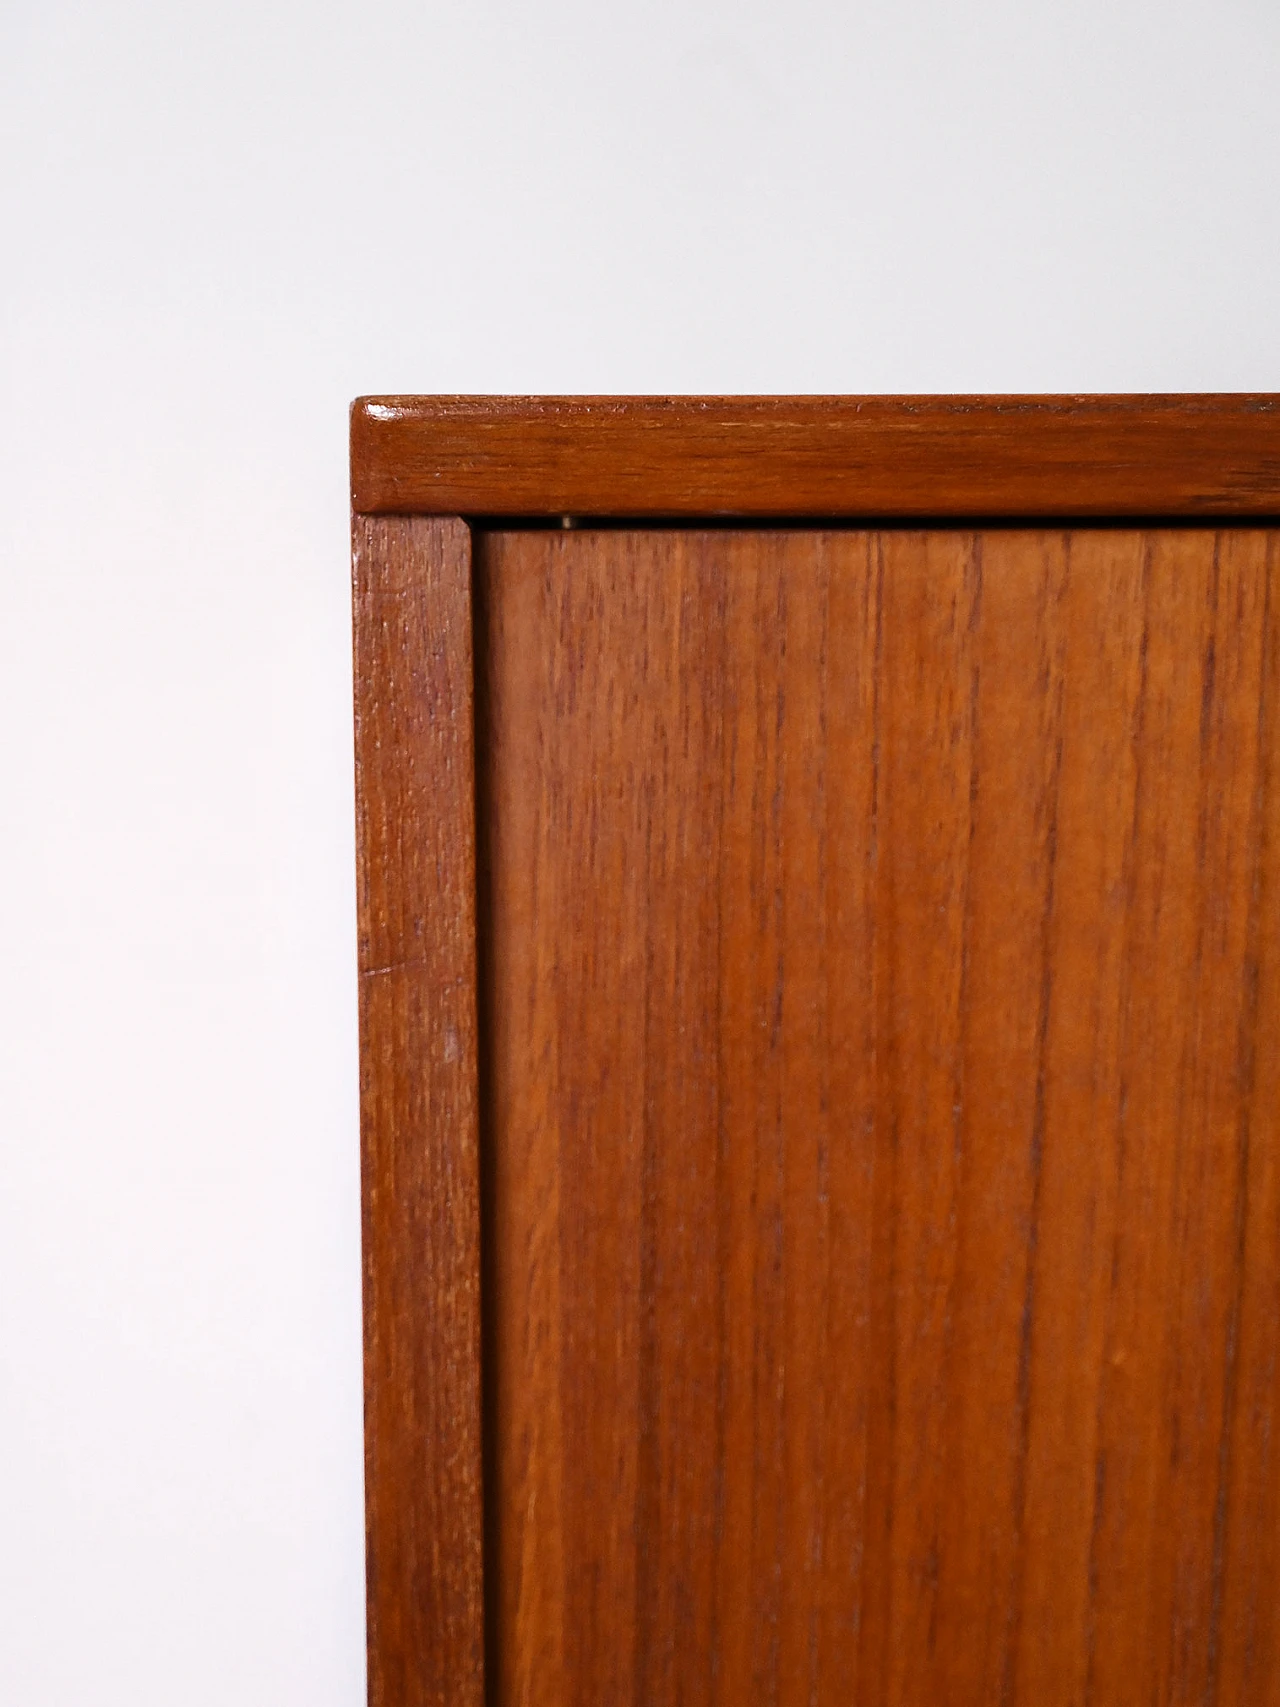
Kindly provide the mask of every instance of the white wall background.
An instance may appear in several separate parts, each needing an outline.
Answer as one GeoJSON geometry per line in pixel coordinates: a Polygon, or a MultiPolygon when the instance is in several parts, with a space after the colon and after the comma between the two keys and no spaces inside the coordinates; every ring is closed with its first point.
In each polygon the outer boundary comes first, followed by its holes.
{"type": "Polygon", "coordinates": [[[3,0],[0,13],[0,1700],[13,1707],[358,1707],[363,1689],[356,1072],[345,442],[347,400],[358,391],[1280,389],[1280,14],[1272,0],[618,0],[389,4],[382,0],[3,0]]]}

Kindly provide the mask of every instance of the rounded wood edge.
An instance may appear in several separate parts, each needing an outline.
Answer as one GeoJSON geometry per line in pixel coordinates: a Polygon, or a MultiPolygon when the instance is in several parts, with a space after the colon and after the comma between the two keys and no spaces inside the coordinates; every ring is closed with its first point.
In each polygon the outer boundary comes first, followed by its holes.
{"type": "Polygon", "coordinates": [[[352,505],[355,513],[512,517],[856,519],[1030,518],[1260,518],[1280,515],[1280,394],[1224,394],[1031,396],[629,397],[369,396],[351,406],[352,505]]]}

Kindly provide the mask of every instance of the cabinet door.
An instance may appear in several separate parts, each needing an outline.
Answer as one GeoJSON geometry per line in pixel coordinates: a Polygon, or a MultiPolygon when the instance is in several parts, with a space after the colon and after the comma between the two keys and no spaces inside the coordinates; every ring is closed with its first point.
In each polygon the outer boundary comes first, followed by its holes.
{"type": "Polygon", "coordinates": [[[475,632],[487,1664],[498,1707],[780,1703],[780,1707],[1280,1701],[1280,1405],[1280,835],[1277,535],[1261,529],[600,529],[478,533],[475,632]]]}

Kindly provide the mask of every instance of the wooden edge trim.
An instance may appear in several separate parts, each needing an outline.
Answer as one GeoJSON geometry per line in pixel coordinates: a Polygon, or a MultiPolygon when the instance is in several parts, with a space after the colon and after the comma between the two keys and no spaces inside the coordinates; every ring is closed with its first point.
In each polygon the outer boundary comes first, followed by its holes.
{"type": "Polygon", "coordinates": [[[353,530],[364,1307],[369,1700],[372,1707],[483,1707],[483,1591],[473,683],[470,528],[458,518],[357,518],[353,530]]]}
{"type": "Polygon", "coordinates": [[[363,397],[351,410],[351,493],[355,512],[492,516],[829,518],[1217,517],[1280,515],[1280,394],[1190,394],[1157,396],[819,397],[363,397]]]}

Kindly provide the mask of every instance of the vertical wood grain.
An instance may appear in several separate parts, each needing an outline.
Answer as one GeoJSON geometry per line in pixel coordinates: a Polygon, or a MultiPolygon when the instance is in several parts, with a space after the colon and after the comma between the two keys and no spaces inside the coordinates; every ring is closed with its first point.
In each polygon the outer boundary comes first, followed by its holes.
{"type": "Polygon", "coordinates": [[[1275,728],[1280,691],[1274,536],[1262,530],[936,530],[867,532],[530,532],[487,535],[477,565],[486,617],[483,788],[492,1126],[484,1176],[490,1221],[496,1701],[538,1707],[596,1703],[1084,1704],[1280,1702],[1280,1047],[1280,835],[1275,728]]]}
{"type": "Polygon", "coordinates": [[[1241,1095],[1236,1121],[1235,1197],[1232,1236],[1239,1254],[1227,1322],[1227,1360],[1214,1532],[1215,1575],[1209,1664],[1211,1688],[1219,1702],[1247,1701],[1270,1707],[1280,1703],[1280,1619],[1276,1615],[1277,1584],[1280,1580],[1280,1447],[1277,1390],[1280,1361],[1280,784],[1277,721],[1280,716],[1280,608],[1276,583],[1280,552],[1274,533],[1268,538],[1268,585],[1263,614],[1264,649],[1259,717],[1259,779],[1254,805],[1257,827],[1245,964],[1245,996],[1237,1042],[1241,1095]]]}
{"type": "Polygon", "coordinates": [[[372,1707],[480,1707],[483,1700],[479,1242],[471,533],[461,520],[357,518],[354,530],[355,651],[366,1404],[369,1690],[372,1707]]]}
{"type": "Polygon", "coordinates": [[[1093,1550],[1101,1467],[1098,1450],[1106,1320],[1112,1284],[1118,1161],[1114,1136],[1122,1099],[1122,973],[1129,941],[1124,920],[1135,875],[1133,829],[1142,728],[1148,545],[1141,534],[1098,535],[1070,540],[1058,616],[1061,665],[1060,751],[1055,796],[1053,903],[1047,919],[1048,986],[1037,1065],[1042,1111],[1034,1249],[1027,1273],[1032,1308],[1026,1365],[1025,1488],[1012,1700],[1090,1700],[1096,1644],[1093,1550]],[[1053,1405],[1029,1402],[1052,1391],[1053,1405]]]}

